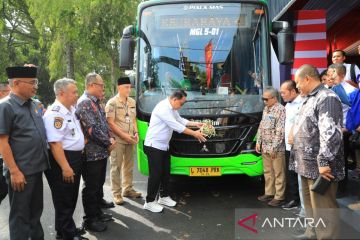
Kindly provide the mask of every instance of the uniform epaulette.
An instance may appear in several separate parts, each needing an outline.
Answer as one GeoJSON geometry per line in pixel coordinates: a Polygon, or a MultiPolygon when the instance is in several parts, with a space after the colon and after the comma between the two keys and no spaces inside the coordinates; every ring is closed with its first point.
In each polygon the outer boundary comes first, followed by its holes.
{"type": "Polygon", "coordinates": [[[53,111],[59,112],[60,108],[60,106],[55,106],[52,108],[52,112],[53,111]]]}

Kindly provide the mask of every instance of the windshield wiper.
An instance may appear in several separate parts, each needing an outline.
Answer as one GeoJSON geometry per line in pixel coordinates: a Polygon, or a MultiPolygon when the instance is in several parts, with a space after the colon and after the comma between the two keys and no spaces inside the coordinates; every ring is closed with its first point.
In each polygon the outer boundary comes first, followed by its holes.
{"type": "Polygon", "coordinates": [[[188,100],[184,103],[191,102],[206,102],[221,101],[226,101],[223,99],[218,100],[212,99],[190,99],[192,100],[188,100]]]}
{"type": "Polygon", "coordinates": [[[235,113],[240,115],[241,116],[252,118],[256,118],[255,117],[250,115],[251,114],[247,114],[237,111],[227,108],[223,108],[222,110],[223,110],[235,113]]]}
{"type": "MultiPolygon", "coordinates": [[[[201,107],[197,108],[184,108],[182,109],[191,110],[199,110],[206,109],[204,110],[209,109],[220,109],[222,111],[226,111],[234,113],[239,115],[243,117],[255,119],[257,119],[257,117],[255,116],[250,115],[252,114],[248,114],[237,111],[227,108],[211,107],[201,107]]],[[[215,114],[218,115],[220,114],[215,114]]]]}

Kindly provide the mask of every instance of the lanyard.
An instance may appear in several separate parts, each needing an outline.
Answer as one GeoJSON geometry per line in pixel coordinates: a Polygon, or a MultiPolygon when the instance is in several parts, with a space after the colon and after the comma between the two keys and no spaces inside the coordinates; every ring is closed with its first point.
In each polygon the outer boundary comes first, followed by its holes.
{"type": "Polygon", "coordinates": [[[126,117],[129,116],[128,111],[128,107],[127,102],[126,100],[126,104],[125,104],[121,102],[121,103],[123,106],[125,110],[126,114],[125,115],[126,117]]]}
{"type": "Polygon", "coordinates": [[[121,102],[121,103],[125,109],[126,114],[125,115],[125,123],[131,124],[130,123],[130,118],[128,112],[128,106],[127,101],[126,99],[126,104],[125,104],[121,102]]]}

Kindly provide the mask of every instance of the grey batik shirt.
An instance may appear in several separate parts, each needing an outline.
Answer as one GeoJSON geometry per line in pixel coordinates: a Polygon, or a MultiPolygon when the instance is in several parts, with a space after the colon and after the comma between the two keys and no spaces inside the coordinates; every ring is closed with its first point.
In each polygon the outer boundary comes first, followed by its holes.
{"type": "Polygon", "coordinates": [[[334,92],[326,88],[321,84],[310,93],[304,102],[294,126],[293,132],[294,136],[294,143],[292,149],[290,163],[290,169],[295,171],[302,176],[311,179],[316,179],[319,175],[319,167],[329,166],[336,181],[342,180],[345,174],[344,167],[343,151],[342,130],[343,115],[341,102],[334,92]]]}

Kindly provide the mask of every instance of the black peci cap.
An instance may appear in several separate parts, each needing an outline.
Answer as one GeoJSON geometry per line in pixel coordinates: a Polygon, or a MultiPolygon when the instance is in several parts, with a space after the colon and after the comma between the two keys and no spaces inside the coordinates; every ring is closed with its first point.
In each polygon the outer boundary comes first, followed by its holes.
{"type": "Polygon", "coordinates": [[[118,85],[129,84],[131,84],[129,77],[120,77],[117,81],[118,85]]]}
{"type": "Polygon", "coordinates": [[[19,78],[36,78],[37,76],[37,68],[35,67],[27,67],[20,66],[16,67],[10,67],[6,68],[7,76],[8,74],[8,79],[19,78]]]}

